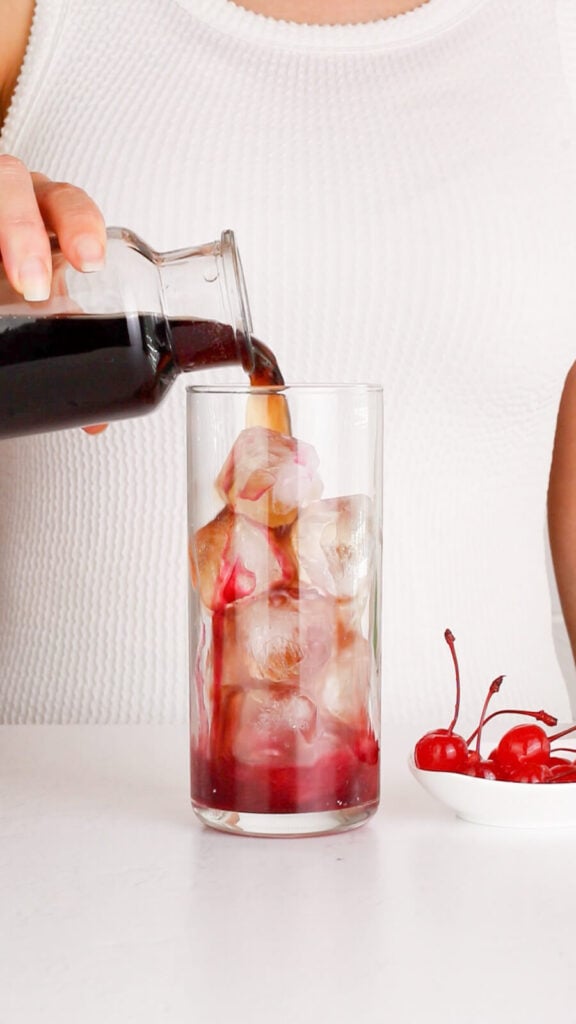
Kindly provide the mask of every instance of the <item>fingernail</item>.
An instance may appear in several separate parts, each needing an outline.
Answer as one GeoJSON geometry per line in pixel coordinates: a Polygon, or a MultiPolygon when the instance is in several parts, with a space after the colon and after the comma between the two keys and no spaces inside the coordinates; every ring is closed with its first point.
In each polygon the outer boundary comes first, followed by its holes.
{"type": "Polygon", "coordinates": [[[102,244],[95,238],[90,235],[82,235],[75,241],[75,249],[81,269],[85,272],[94,272],[102,269],[104,265],[104,253],[102,244]]]}
{"type": "Polygon", "coordinates": [[[48,299],[50,294],[50,275],[47,267],[39,257],[29,257],[19,269],[19,277],[20,287],[25,300],[33,302],[38,301],[44,301],[48,299]]]}
{"type": "Polygon", "coordinates": [[[82,430],[88,434],[95,435],[101,433],[107,429],[108,423],[102,424],[96,424],[82,427],[82,430]]]}

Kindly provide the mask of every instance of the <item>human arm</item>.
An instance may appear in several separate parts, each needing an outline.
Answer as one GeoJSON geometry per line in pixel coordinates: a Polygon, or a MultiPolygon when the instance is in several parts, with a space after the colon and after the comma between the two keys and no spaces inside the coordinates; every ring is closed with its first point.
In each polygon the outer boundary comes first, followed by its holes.
{"type": "Polygon", "coordinates": [[[576,661],[576,362],[567,375],[559,407],[548,490],[548,523],[551,552],[561,605],[573,653],[576,661]]]}
{"type": "MultiPolygon", "coordinates": [[[[84,191],[68,183],[52,181],[42,174],[30,172],[20,160],[9,154],[0,154],[0,256],[10,283],[30,301],[48,298],[51,274],[49,231],[57,235],[63,255],[79,270],[92,270],[102,262],[105,246],[105,225],[100,211],[84,191]]],[[[34,0],[0,0],[0,125],[6,117],[25,52],[34,8],[34,0]]]]}

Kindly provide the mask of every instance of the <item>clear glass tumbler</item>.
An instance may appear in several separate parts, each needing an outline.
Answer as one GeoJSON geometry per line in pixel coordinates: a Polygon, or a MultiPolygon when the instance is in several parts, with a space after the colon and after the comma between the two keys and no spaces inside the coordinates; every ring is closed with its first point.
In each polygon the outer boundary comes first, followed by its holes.
{"type": "Polygon", "coordinates": [[[357,827],[376,811],[379,795],[382,396],[380,387],[364,385],[305,385],[273,389],[232,386],[194,386],[187,392],[190,592],[190,677],[191,792],[193,809],[205,824],[229,832],[267,836],[314,835],[357,827]]]}

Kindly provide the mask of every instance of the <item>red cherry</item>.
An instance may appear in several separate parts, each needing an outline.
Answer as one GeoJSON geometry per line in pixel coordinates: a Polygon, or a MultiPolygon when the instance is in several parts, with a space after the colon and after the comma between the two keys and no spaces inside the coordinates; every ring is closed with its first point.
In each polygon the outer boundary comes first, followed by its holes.
{"type": "Polygon", "coordinates": [[[503,735],[494,753],[494,758],[499,765],[513,766],[527,762],[540,764],[548,760],[550,749],[550,741],[546,733],[538,725],[526,724],[513,727],[503,735]]]}
{"type": "Polygon", "coordinates": [[[447,729],[439,729],[428,733],[419,739],[415,746],[414,753],[414,758],[416,766],[421,769],[435,771],[460,772],[465,769],[468,759],[468,749],[465,739],[447,729]]]}
{"type": "Polygon", "coordinates": [[[503,709],[487,715],[488,705],[494,694],[498,692],[504,677],[500,676],[491,683],[483,706],[478,725],[467,741],[453,731],[459,715],[460,693],[460,676],[453,635],[447,629],[444,635],[450,649],[454,663],[456,682],[456,701],[453,719],[448,729],[437,729],[424,735],[415,745],[414,756],[416,765],[422,769],[460,773],[478,778],[531,784],[546,783],[576,782],[576,761],[572,762],[558,755],[562,750],[576,753],[576,749],[559,747],[551,750],[551,743],[575,731],[576,724],[550,736],[536,724],[518,725],[508,730],[486,760],[481,756],[480,749],[483,728],[492,718],[502,714],[513,714],[530,717],[550,727],[557,725],[557,719],[543,710],[503,709]],[[475,749],[468,749],[475,740],[475,749]]]}
{"type": "Polygon", "coordinates": [[[471,756],[467,767],[464,774],[474,777],[491,780],[497,780],[501,778],[497,764],[493,761],[489,760],[476,760],[476,758],[471,756]]]}
{"type": "Polygon", "coordinates": [[[530,784],[549,782],[552,777],[550,768],[544,764],[526,760],[513,766],[510,765],[505,768],[505,780],[517,783],[532,783],[530,784]]]}

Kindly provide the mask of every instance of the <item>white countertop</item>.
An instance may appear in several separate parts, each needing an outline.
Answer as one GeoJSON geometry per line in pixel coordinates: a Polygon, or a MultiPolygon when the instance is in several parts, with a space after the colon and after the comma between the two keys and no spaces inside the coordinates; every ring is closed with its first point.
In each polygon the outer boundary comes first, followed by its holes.
{"type": "Polygon", "coordinates": [[[174,727],[108,727],[0,727],[0,1024],[288,1024],[535,1024],[544,1020],[576,1021],[576,829],[540,831],[487,828],[458,821],[420,789],[405,765],[414,730],[383,736],[383,798],[379,814],[359,830],[330,837],[290,840],[247,839],[203,829],[188,807],[187,731],[174,727]]]}

